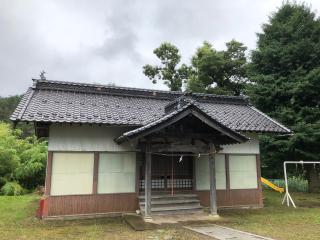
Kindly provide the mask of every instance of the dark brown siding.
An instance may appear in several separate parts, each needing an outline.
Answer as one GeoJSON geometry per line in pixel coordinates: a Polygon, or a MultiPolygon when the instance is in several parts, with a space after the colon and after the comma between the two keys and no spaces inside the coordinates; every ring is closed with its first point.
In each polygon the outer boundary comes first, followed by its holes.
{"type": "Polygon", "coordinates": [[[106,213],[119,212],[131,212],[139,209],[138,198],[139,194],[135,193],[126,193],[122,194],[106,194],[86,195],[64,196],[49,196],[49,210],[48,215],[51,216],[67,215],[86,214],[106,213]]]}
{"type": "MultiPolygon", "coordinates": [[[[259,197],[260,189],[241,189],[239,190],[217,190],[217,206],[220,207],[229,206],[233,206],[254,205],[261,204],[260,201],[259,197]]],[[[204,191],[195,191],[194,193],[197,195],[201,205],[204,207],[210,207],[210,192],[211,191],[208,190],[204,191]]]]}

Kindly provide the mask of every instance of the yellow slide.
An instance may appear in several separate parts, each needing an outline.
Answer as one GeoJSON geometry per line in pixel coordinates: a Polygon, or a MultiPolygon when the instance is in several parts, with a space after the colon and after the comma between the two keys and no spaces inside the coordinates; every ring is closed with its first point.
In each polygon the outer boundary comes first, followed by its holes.
{"type": "Polygon", "coordinates": [[[283,188],[279,188],[265,179],[261,177],[261,181],[267,185],[275,190],[280,192],[280,193],[284,192],[284,189],[283,188]]]}

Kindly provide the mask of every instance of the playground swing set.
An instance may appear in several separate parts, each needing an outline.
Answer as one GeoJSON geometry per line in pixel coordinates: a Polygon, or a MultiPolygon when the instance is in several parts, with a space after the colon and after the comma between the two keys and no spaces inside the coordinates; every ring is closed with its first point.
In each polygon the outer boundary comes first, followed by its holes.
{"type": "MultiPolygon", "coordinates": [[[[289,206],[290,205],[289,198],[292,203],[292,204],[296,209],[296,207],[292,199],[288,190],[288,185],[286,168],[286,164],[296,164],[296,168],[297,166],[297,164],[301,164],[303,169],[303,164],[314,164],[314,168],[315,168],[315,164],[320,164],[320,161],[314,162],[303,162],[302,160],[300,161],[285,161],[284,164],[285,183],[285,187],[286,189],[284,198],[282,202],[282,206],[284,203],[286,198],[287,200],[287,206],[289,206]]],[[[276,186],[267,180],[261,177],[261,181],[267,185],[275,190],[280,192],[280,193],[284,192],[284,189],[276,186]]],[[[267,198],[263,198],[263,200],[267,200],[267,198]]]]}
{"type": "Polygon", "coordinates": [[[315,168],[315,164],[320,164],[320,162],[319,161],[315,162],[303,162],[302,160],[300,161],[285,161],[284,164],[285,183],[286,188],[286,192],[284,198],[282,202],[282,206],[284,203],[286,198],[287,200],[287,206],[289,207],[290,204],[289,199],[291,200],[293,206],[296,208],[296,207],[292,199],[288,190],[287,174],[286,169],[286,165],[287,163],[292,164],[296,164],[296,168],[297,166],[297,164],[301,164],[303,169],[303,164],[314,164],[314,170],[315,168]]]}

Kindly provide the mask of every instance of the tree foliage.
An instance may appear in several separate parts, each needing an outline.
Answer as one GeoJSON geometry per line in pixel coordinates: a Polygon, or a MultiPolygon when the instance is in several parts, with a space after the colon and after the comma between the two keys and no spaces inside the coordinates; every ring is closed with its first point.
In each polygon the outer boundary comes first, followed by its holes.
{"type": "MultiPolygon", "coordinates": [[[[9,124],[1,123],[0,121],[0,188],[2,188],[6,183],[14,181],[18,183],[24,188],[31,189],[39,184],[44,185],[47,154],[47,141],[40,142],[34,137],[29,137],[25,139],[20,138],[22,131],[19,129],[11,130],[9,124]]],[[[10,184],[6,186],[8,189],[14,185],[10,184]]]]}
{"type": "MultiPolygon", "coordinates": [[[[0,121],[3,121],[4,123],[13,124],[10,120],[10,118],[15,109],[21,100],[23,96],[24,95],[16,95],[7,97],[3,98],[0,98],[0,121]]],[[[22,132],[21,137],[23,138],[30,137],[34,135],[34,129],[33,124],[26,125],[28,124],[22,122],[18,124],[16,128],[21,130],[22,132]]]]}
{"type": "Polygon", "coordinates": [[[219,51],[213,48],[213,45],[205,41],[202,46],[197,48],[195,53],[191,58],[192,71],[189,72],[189,79],[186,90],[189,91],[207,93],[215,94],[234,95],[239,96],[247,80],[247,59],[245,53],[247,49],[243,43],[238,42],[233,39],[232,41],[226,43],[227,50],[219,51]]]}
{"type": "MultiPolygon", "coordinates": [[[[261,148],[262,164],[272,170],[267,177],[279,177],[282,171],[282,161],[287,160],[320,160],[320,113],[319,109],[320,97],[320,20],[306,3],[285,2],[278,10],[270,15],[268,23],[262,24],[262,33],[258,33],[257,49],[251,52],[250,81],[254,83],[247,91],[256,107],[293,130],[294,134],[290,137],[280,136],[270,134],[261,136],[261,148]]],[[[308,167],[309,187],[320,186],[319,174],[316,178],[310,176],[316,171],[308,167]]]]}
{"type": "Polygon", "coordinates": [[[188,78],[189,67],[184,64],[179,68],[176,68],[181,59],[181,55],[179,55],[179,49],[175,46],[169,43],[165,42],[153,51],[156,56],[161,60],[161,66],[152,66],[148,64],[143,67],[143,72],[155,85],[158,80],[164,80],[164,84],[168,86],[171,91],[182,91],[182,82],[188,78]]]}

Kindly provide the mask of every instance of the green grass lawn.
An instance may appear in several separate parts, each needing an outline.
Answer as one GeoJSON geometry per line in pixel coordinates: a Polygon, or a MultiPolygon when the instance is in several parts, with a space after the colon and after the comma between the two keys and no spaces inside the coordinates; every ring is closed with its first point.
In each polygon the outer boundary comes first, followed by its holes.
{"type": "MultiPolygon", "coordinates": [[[[38,219],[37,214],[39,205],[40,197],[30,196],[18,196],[14,197],[0,196],[0,239],[153,239],[162,239],[167,235],[173,236],[176,239],[213,239],[208,237],[195,233],[180,227],[160,230],[154,230],[139,232],[135,232],[121,217],[113,218],[96,219],[73,221],[44,221],[38,219]]],[[[306,208],[302,207],[294,208],[281,205],[282,199],[284,195],[272,190],[263,190],[263,196],[269,198],[269,203],[265,208],[257,209],[222,210],[218,213],[222,216],[236,218],[240,221],[237,223],[225,223],[221,225],[277,239],[320,239],[320,208],[306,208]]],[[[292,193],[293,200],[298,204],[304,201],[312,201],[320,203],[320,194],[297,193],[292,193]],[[306,200],[297,200],[299,199],[308,199],[306,200]]]]}
{"type": "MultiPolygon", "coordinates": [[[[281,205],[284,195],[272,190],[263,190],[263,197],[267,197],[269,202],[266,207],[259,209],[235,210],[225,210],[221,211],[221,216],[230,216],[238,219],[240,223],[235,223],[221,224],[221,225],[232,228],[276,239],[286,239],[290,240],[297,239],[320,239],[320,208],[311,208],[301,207],[293,208],[290,202],[290,208],[285,205],[281,205]]],[[[306,201],[310,201],[320,203],[320,194],[312,194],[304,192],[292,192],[291,195],[296,205],[306,201]],[[298,200],[300,199],[308,199],[306,200],[298,200]]]]}
{"type": "Polygon", "coordinates": [[[170,228],[161,230],[135,231],[126,223],[122,217],[118,217],[82,220],[64,221],[43,221],[38,218],[38,211],[41,197],[27,196],[0,196],[0,239],[86,239],[140,239],[164,239],[165,236],[171,236],[175,239],[213,239],[183,228],[170,228]]]}

